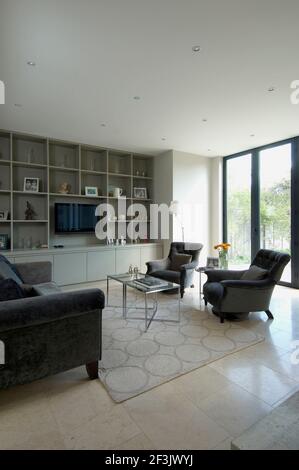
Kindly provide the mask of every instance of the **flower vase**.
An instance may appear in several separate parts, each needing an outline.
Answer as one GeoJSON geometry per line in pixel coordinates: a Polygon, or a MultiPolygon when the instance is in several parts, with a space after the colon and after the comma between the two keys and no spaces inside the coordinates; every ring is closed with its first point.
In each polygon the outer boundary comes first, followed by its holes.
{"type": "Polygon", "coordinates": [[[228,268],[228,252],[225,250],[223,250],[219,252],[219,265],[220,269],[227,270],[228,268]]]}

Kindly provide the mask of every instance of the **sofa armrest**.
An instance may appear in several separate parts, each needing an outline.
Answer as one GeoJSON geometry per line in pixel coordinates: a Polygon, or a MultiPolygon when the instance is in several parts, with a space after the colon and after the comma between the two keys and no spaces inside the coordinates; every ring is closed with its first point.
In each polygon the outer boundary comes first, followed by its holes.
{"type": "Polygon", "coordinates": [[[262,290],[266,290],[275,286],[275,282],[270,279],[265,279],[261,280],[227,280],[221,281],[221,285],[222,284],[224,288],[231,288],[246,289],[250,289],[254,291],[255,289],[262,290]]]}
{"type": "Polygon", "coordinates": [[[165,259],[151,261],[146,263],[148,270],[147,269],[147,274],[151,274],[150,273],[155,271],[166,270],[169,268],[170,264],[170,260],[169,258],[165,258],[165,259]]]}
{"type": "Polygon", "coordinates": [[[21,263],[13,264],[19,273],[24,283],[31,285],[40,284],[50,282],[52,281],[52,262],[33,262],[29,263],[21,263]]]}
{"type": "Polygon", "coordinates": [[[208,282],[220,282],[226,280],[240,280],[242,276],[246,271],[246,270],[241,271],[237,270],[231,270],[211,269],[207,269],[204,273],[206,274],[208,278],[208,282]]]}
{"type": "Polygon", "coordinates": [[[103,309],[105,305],[105,297],[103,292],[99,289],[86,289],[77,291],[53,294],[45,296],[40,296],[15,300],[0,302],[0,332],[46,323],[57,321],[67,317],[76,316],[83,314],[90,311],[103,309]]]}

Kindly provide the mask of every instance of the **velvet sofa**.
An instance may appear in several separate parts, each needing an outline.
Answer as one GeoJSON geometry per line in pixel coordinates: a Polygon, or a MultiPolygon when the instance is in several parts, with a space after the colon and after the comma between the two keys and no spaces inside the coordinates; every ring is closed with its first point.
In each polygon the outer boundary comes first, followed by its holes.
{"type": "Polygon", "coordinates": [[[11,265],[24,284],[20,285],[25,293],[25,298],[0,302],[0,344],[5,354],[4,363],[0,364],[0,388],[5,388],[13,385],[26,383],[85,364],[90,378],[98,378],[98,362],[101,357],[101,342],[102,312],[105,300],[103,292],[98,289],[93,289],[69,292],[62,292],[53,284],[49,284],[51,294],[47,295],[40,295],[40,288],[52,280],[52,263],[44,262],[11,265]]]}

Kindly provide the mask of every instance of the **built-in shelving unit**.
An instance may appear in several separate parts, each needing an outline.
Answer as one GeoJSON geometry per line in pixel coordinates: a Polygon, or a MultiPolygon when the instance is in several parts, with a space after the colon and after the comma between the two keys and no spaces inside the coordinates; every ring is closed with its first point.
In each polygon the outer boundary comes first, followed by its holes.
{"type": "Polygon", "coordinates": [[[137,222],[141,224],[148,224],[150,218],[149,207],[154,198],[153,193],[153,157],[77,143],[61,141],[54,139],[0,130],[0,233],[8,235],[11,251],[37,248],[44,246],[52,247],[54,239],[54,203],[66,201],[97,204],[103,202],[111,204],[114,208],[117,219],[117,229],[116,238],[124,234],[126,225],[132,221],[123,210],[121,202],[126,201],[127,206],[133,203],[143,202],[147,210],[147,217],[137,222]],[[24,191],[24,178],[39,178],[39,192],[24,191]],[[35,212],[34,220],[25,220],[25,212],[28,200],[35,212]],[[96,187],[98,191],[98,197],[85,195],[85,187],[96,187]],[[63,183],[68,184],[69,192],[65,194],[59,192],[63,183]],[[135,188],[143,188],[143,197],[137,197],[135,188]],[[122,192],[121,197],[116,197],[114,188],[120,188],[122,192]],[[1,213],[8,213],[8,220],[1,220],[1,213]]]}

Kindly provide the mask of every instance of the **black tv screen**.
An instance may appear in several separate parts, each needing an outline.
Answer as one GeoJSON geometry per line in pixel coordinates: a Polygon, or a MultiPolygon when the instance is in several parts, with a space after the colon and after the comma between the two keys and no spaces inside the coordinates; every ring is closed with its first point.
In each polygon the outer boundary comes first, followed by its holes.
{"type": "Polygon", "coordinates": [[[55,233],[90,233],[95,231],[95,227],[99,219],[95,214],[96,209],[97,205],[84,204],[68,203],[55,203],[55,233]]]}

